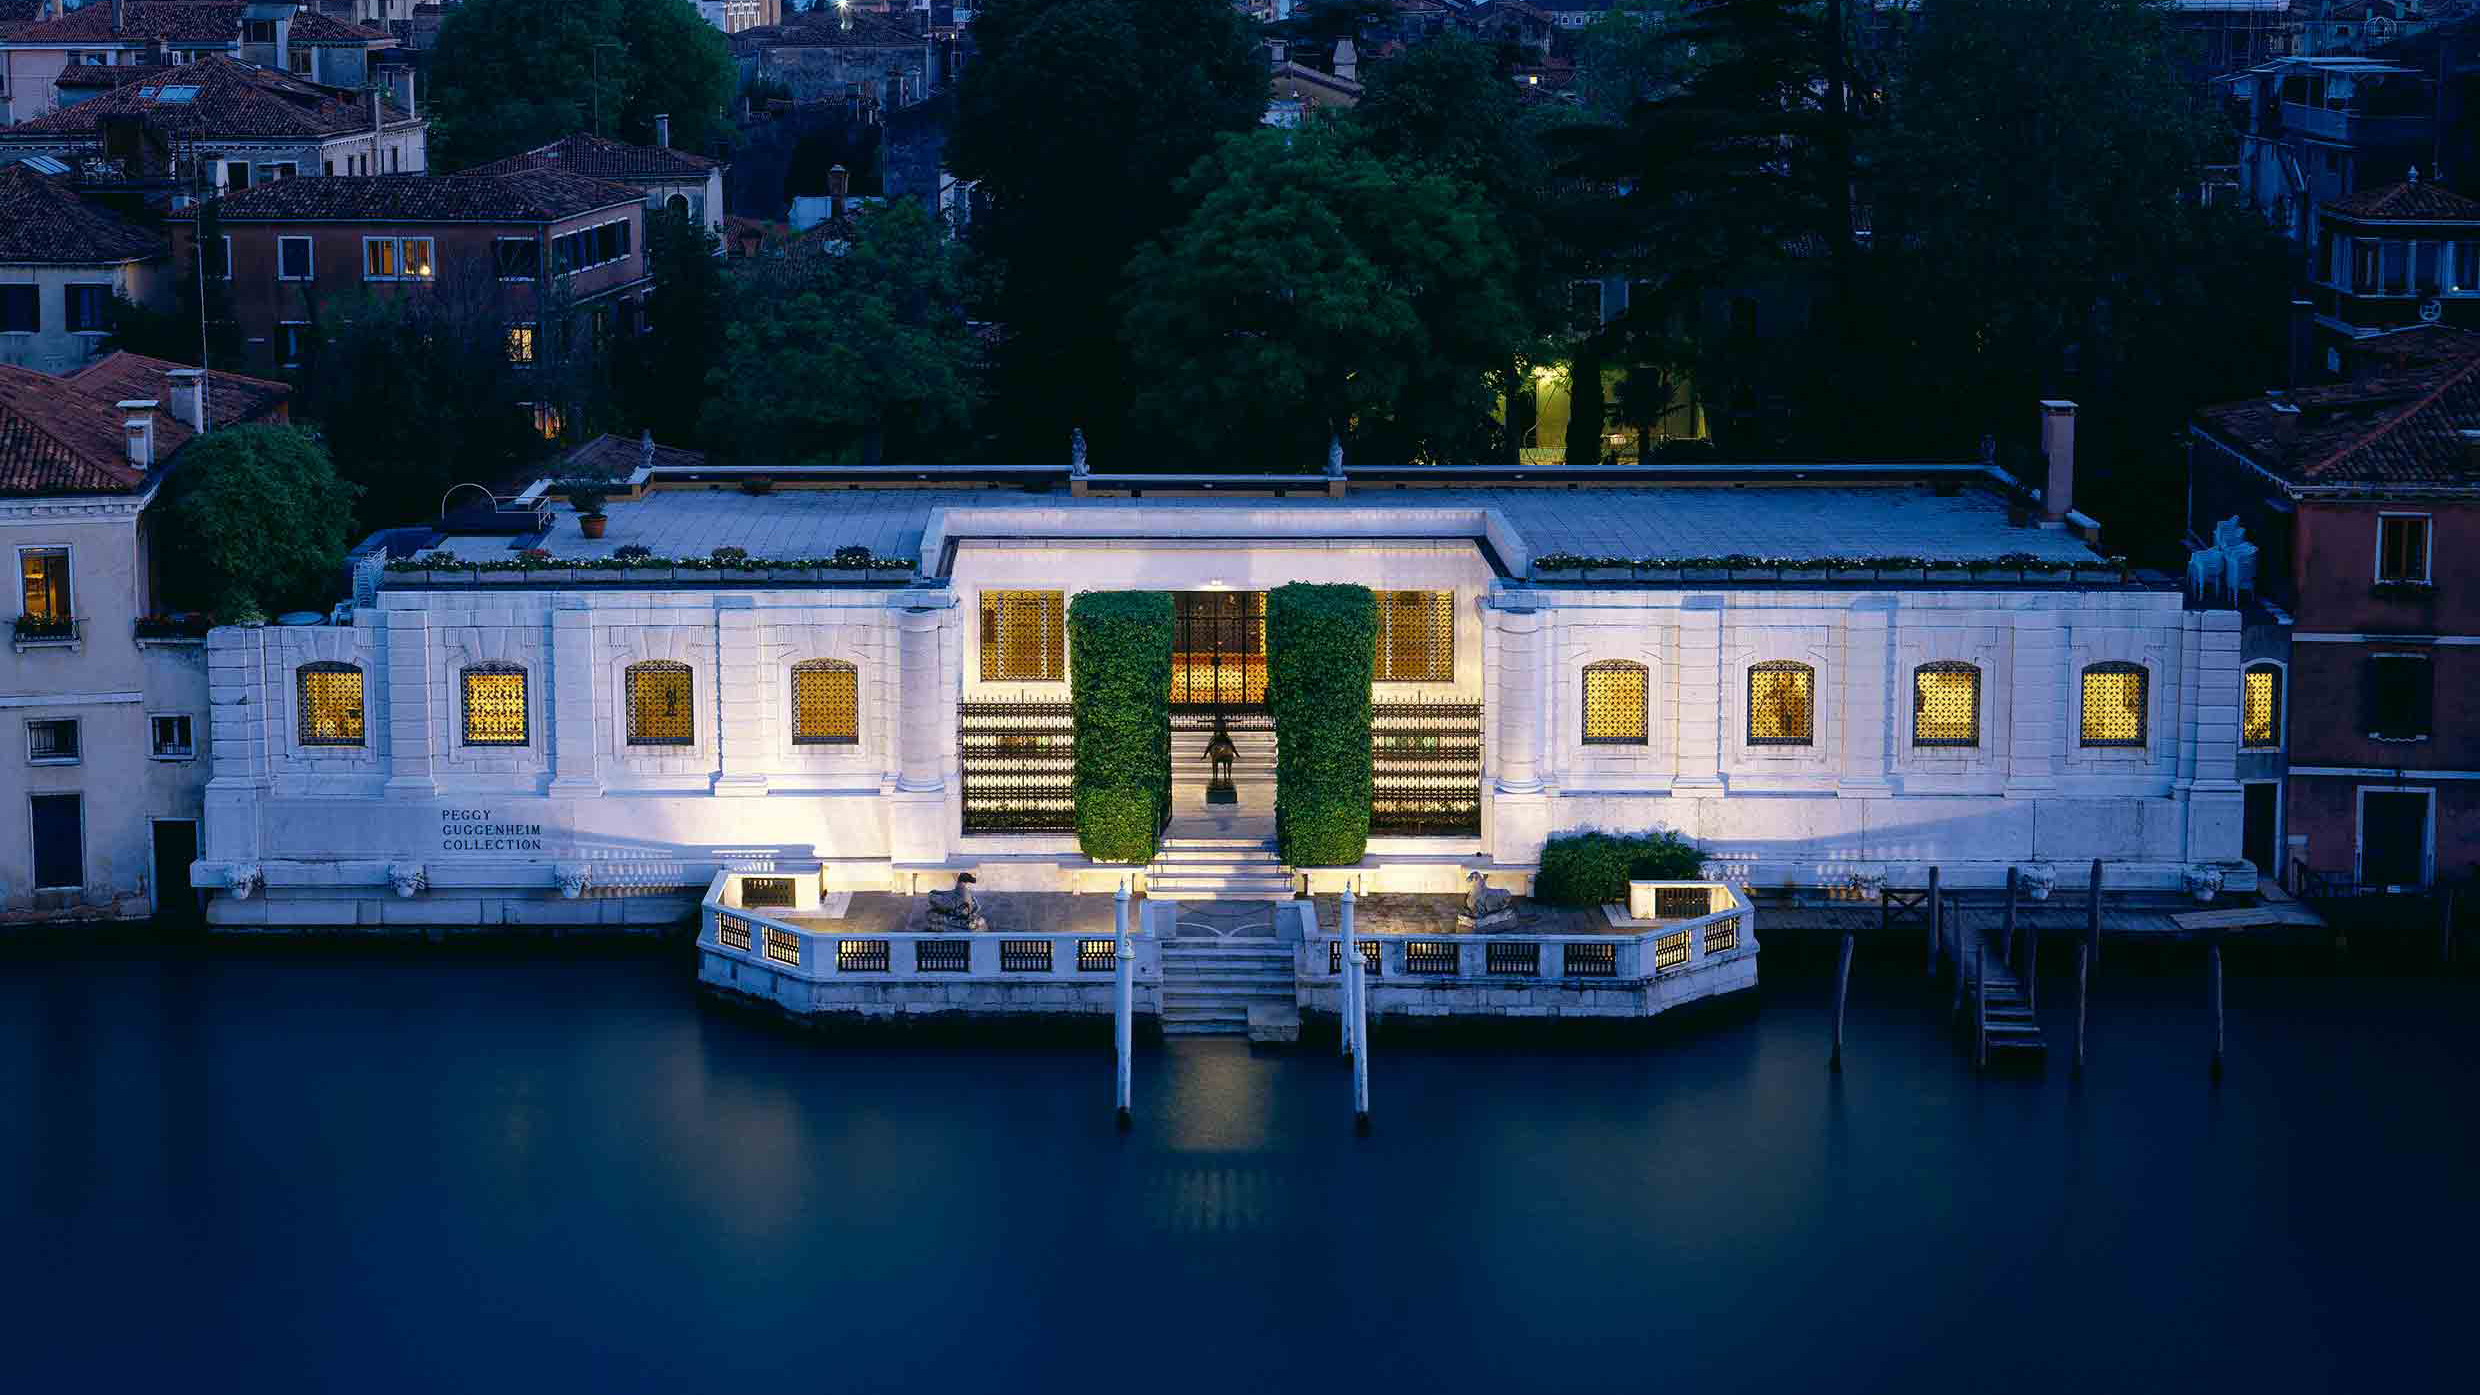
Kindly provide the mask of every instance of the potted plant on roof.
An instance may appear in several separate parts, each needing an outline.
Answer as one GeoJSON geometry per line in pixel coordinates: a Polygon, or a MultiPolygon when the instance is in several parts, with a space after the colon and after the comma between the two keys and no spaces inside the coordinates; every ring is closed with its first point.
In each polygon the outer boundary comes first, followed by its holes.
{"type": "Polygon", "coordinates": [[[712,563],[722,579],[729,581],[765,581],[768,573],[763,563],[753,565],[748,550],[735,546],[723,546],[713,550],[710,555],[712,563]]]}
{"type": "Polygon", "coordinates": [[[2107,559],[2078,558],[2074,564],[2073,579],[2080,583],[2115,583],[2124,579],[2126,559],[2116,557],[2107,559]]]}
{"type": "Polygon", "coordinates": [[[1680,559],[1668,557],[1656,557],[1639,560],[1633,567],[1633,575],[1636,580],[1645,581],[1678,582],[1681,578],[1680,559]]]}
{"type": "Polygon", "coordinates": [[[1730,579],[1727,560],[1710,557],[1683,559],[1681,563],[1681,579],[1690,582],[1710,582],[1730,579]]]}
{"type": "Polygon", "coordinates": [[[581,534],[590,539],[603,538],[608,519],[604,510],[608,497],[608,485],[602,480],[573,480],[564,485],[565,494],[578,516],[581,534]]]}
{"type": "Polygon", "coordinates": [[[871,569],[874,556],[873,550],[863,544],[839,546],[818,575],[823,580],[847,582],[868,581],[874,579],[871,569]]]}
{"type": "Polygon", "coordinates": [[[1584,579],[1591,581],[1627,581],[1633,579],[1633,566],[1629,559],[1614,557],[1600,557],[1588,560],[1583,573],[1584,579]]]}
{"type": "Polygon", "coordinates": [[[1779,580],[1780,567],[1764,558],[1746,554],[1733,554],[1723,559],[1733,580],[1779,580]]]}
{"type": "Polygon", "coordinates": [[[525,579],[531,583],[564,583],[573,580],[573,570],[570,565],[559,560],[547,549],[537,547],[523,550],[520,555],[525,565],[525,579]]]}
{"type": "Polygon", "coordinates": [[[624,570],[622,574],[625,580],[632,583],[655,582],[668,582],[674,579],[673,568],[669,562],[654,558],[650,548],[636,544],[626,544],[615,550],[614,558],[623,564],[624,570]]]}
{"type": "Polygon", "coordinates": [[[2010,554],[1991,559],[1974,560],[1967,565],[1972,581],[1981,583],[2018,581],[2021,577],[2021,563],[2019,554],[2010,554]]]}
{"type": "Polygon", "coordinates": [[[1581,580],[1583,574],[1584,559],[1564,552],[1552,552],[1534,560],[1529,569],[1531,580],[1544,582],[1581,580]]]}

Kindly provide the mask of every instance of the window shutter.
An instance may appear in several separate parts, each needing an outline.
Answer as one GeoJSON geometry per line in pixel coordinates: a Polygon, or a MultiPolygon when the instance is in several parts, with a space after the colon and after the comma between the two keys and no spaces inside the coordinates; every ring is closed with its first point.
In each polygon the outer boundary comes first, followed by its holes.
{"type": "Polygon", "coordinates": [[[2363,657],[2360,690],[2361,730],[2368,734],[2377,734],[2383,730],[2381,723],[2379,673],[2380,661],[2373,657],[2363,657]]]}
{"type": "Polygon", "coordinates": [[[2425,736],[2432,734],[2433,673],[2434,664],[2426,660],[2417,659],[2403,661],[2406,693],[2404,705],[2408,718],[2404,735],[2425,736]]]}

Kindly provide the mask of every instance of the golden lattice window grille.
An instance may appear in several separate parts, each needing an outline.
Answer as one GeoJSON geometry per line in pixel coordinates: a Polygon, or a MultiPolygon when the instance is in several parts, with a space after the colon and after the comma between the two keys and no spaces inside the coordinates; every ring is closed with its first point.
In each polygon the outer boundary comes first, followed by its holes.
{"type": "Polygon", "coordinates": [[[1583,677],[1583,741],[1588,744],[1646,744],[1648,671],[1643,664],[1622,660],[1606,660],[1587,665],[1583,677]]]}
{"type": "Polygon", "coordinates": [[[1059,681],[1065,678],[1064,591],[987,590],[980,592],[980,676],[983,681],[1059,681]]]}
{"type": "Polygon", "coordinates": [[[467,667],[461,674],[463,713],[463,744],[471,746],[524,746],[529,740],[527,672],[519,665],[493,662],[467,667]]]}
{"type": "Polygon", "coordinates": [[[830,660],[811,660],[795,665],[790,674],[793,711],[792,738],[795,745],[852,744],[858,740],[858,672],[853,664],[830,660]]]}
{"type": "Polygon", "coordinates": [[[631,665],[626,671],[627,745],[691,745],[694,741],[692,672],[688,665],[674,661],[656,660],[631,665]]]}
{"type": "Polygon", "coordinates": [[[1376,681],[1445,683],[1454,681],[1454,607],[1452,591],[1380,591],[1375,593],[1379,629],[1374,677],[1376,681]]]}
{"type": "Polygon", "coordinates": [[[1932,662],[1915,669],[1914,745],[1924,747],[1969,747],[1979,745],[1980,690],[1981,672],[1975,665],[1958,662],[1932,662]]]}
{"type": "Polygon", "coordinates": [[[1787,661],[1771,661],[1750,667],[1748,679],[1748,742],[1752,745],[1808,745],[1814,742],[1814,670],[1808,665],[1787,661]]]}
{"type": "Polygon", "coordinates": [[[2246,669],[2243,675],[2242,747],[2259,749],[2280,747],[2281,741],[2281,672],[2275,664],[2257,664],[2246,669]]]}
{"type": "Polygon", "coordinates": [[[2140,747],[2146,744],[2147,722],[2147,673],[2140,665],[2126,662],[2105,662],[2086,667],[2082,674],[2081,745],[2086,746],[2115,746],[2140,747]]]}
{"type": "Polygon", "coordinates": [[[302,665],[297,671],[297,733],[300,744],[307,746],[361,746],[365,741],[364,675],[358,667],[338,662],[316,662],[302,665]]]}

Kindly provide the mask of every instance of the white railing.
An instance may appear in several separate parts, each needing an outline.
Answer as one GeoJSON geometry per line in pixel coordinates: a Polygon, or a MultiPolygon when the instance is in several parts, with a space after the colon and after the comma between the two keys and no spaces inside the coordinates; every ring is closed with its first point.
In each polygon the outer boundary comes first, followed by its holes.
{"type": "MultiPolygon", "coordinates": [[[[1583,986],[1644,983],[1756,954],[1754,907],[1743,891],[1719,881],[1631,882],[1631,907],[1681,912],[1689,892],[1705,892],[1702,913],[1633,917],[1606,932],[1414,934],[1357,929],[1357,938],[1372,967],[1372,981],[1400,986],[1475,981],[1494,983],[1557,982],[1583,986]]],[[[1316,987],[1340,985],[1341,934],[1333,927],[1316,926],[1305,933],[1296,972],[1304,984],[1316,987]]]]}
{"type": "MultiPolygon", "coordinates": [[[[1109,985],[1115,970],[1115,939],[1109,931],[1062,933],[1016,932],[1001,928],[969,934],[857,930],[797,909],[747,907],[742,884],[751,879],[784,880],[784,873],[731,869],[717,873],[702,902],[699,947],[703,951],[811,981],[929,984],[967,982],[1074,982],[1109,985]]],[[[1159,978],[1159,946],[1132,921],[1130,933],[1136,979],[1149,982],[1159,978]]],[[[815,872],[790,875],[816,879],[815,872]]]]}

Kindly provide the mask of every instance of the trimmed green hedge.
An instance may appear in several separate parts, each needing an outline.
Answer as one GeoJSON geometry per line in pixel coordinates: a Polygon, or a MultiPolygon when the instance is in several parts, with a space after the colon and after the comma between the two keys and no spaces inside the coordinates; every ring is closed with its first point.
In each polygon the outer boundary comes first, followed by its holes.
{"type": "Polygon", "coordinates": [[[1356,865],[1365,853],[1372,816],[1371,689],[1378,619],[1373,593],[1364,586],[1292,583],[1270,592],[1267,602],[1270,697],[1278,743],[1277,835],[1286,861],[1295,866],[1324,867],[1356,865]]]}
{"type": "Polygon", "coordinates": [[[1081,592],[1071,602],[1067,616],[1075,758],[1073,789],[1075,821],[1081,851],[1097,862],[1141,864],[1153,859],[1171,796],[1169,700],[1174,630],[1173,601],[1167,592],[1081,592]]]}
{"type": "Polygon", "coordinates": [[[1673,830],[1661,829],[1639,834],[1621,834],[1589,829],[1553,835],[1544,846],[1534,890],[1534,899],[1556,905],[1587,906],[1626,902],[1629,880],[1694,880],[1702,875],[1703,854],[1695,845],[1673,830]]]}

